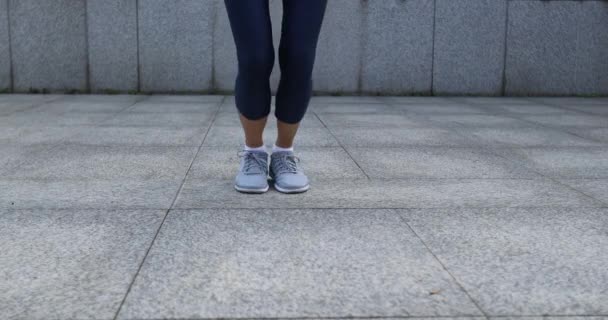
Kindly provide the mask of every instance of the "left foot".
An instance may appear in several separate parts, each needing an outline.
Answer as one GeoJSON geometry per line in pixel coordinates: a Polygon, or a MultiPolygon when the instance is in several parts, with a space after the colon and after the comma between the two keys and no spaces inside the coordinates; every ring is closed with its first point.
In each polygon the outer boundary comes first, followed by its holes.
{"type": "Polygon", "coordinates": [[[309,182],[307,177],[302,170],[302,169],[298,167],[299,160],[292,151],[280,151],[271,153],[270,171],[270,175],[274,182],[275,189],[283,193],[299,193],[307,191],[309,188],[309,182]]]}

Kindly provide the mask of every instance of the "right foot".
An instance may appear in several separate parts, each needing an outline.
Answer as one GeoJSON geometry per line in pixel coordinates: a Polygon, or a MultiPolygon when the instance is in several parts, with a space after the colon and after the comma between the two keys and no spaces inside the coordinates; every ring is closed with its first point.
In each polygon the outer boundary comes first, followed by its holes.
{"type": "Polygon", "coordinates": [[[268,179],[268,153],[261,151],[251,151],[243,150],[238,154],[241,159],[239,171],[235,180],[235,190],[246,193],[263,193],[269,190],[268,179]]]}

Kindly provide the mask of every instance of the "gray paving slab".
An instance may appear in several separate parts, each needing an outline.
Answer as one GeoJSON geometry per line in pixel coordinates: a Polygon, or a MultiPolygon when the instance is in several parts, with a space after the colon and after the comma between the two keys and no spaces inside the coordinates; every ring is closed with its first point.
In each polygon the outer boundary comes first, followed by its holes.
{"type": "Polygon", "coordinates": [[[447,126],[452,126],[478,128],[496,127],[517,128],[534,126],[534,124],[510,116],[504,115],[488,114],[483,113],[479,114],[447,114],[425,115],[429,120],[447,126]]]}
{"type": "Polygon", "coordinates": [[[558,114],[534,115],[527,115],[519,117],[524,120],[541,124],[546,126],[550,126],[562,128],[579,127],[579,128],[602,127],[608,127],[608,117],[600,117],[593,115],[563,112],[558,114]]]}
{"type": "Polygon", "coordinates": [[[590,316],[586,315],[580,316],[566,316],[560,315],[562,316],[504,316],[494,317],[490,316],[489,319],[496,320],[500,319],[509,320],[513,320],[517,319],[524,320],[542,320],[540,319],[556,320],[560,319],[567,320],[606,320],[608,317],[604,316],[590,316]]]}
{"type": "MultiPolygon", "coordinates": [[[[244,145],[244,133],[242,128],[237,126],[222,126],[212,125],[203,145],[206,147],[232,147],[236,150],[244,145]]],[[[312,127],[302,126],[298,131],[294,144],[297,148],[302,147],[335,147],[340,146],[338,142],[332,135],[328,129],[323,127],[312,127]]],[[[277,134],[277,130],[276,125],[268,124],[263,135],[264,142],[267,147],[271,147],[276,140],[277,134]]]]}
{"type": "Polygon", "coordinates": [[[311,97],[310,104],[338,104],[342,103],[347,104],[365,104],[384,103],[382,97],[366,96],[351,96],[347,95],[335,96],[327,96],[320,95],[311,97]]]}
{"type": "MultiPolygon", "coordinates": [[[[239,116],[238,112],[232,111],[234,112],[223,112],[218,114],[214,122],[214,125],[219,126],[232,126],[241,127],[239,116]]],[[[300,124],[301,128],[308,127],[324,127],[323,125],[315,115],[311,113],[306,113],[300,124]]],[[[267,127],[276,127],[276,118],[272,109],[271,112],[268,116],[267,127]]]]}
{"type": "Polygon", "coordinates": [[[608,208],[608,179],[558,179],[560,182],[572,187],[580,191],[585,194],[605,203],[608,208]]]}
{"type": "Polygon", "coordinates": [[[120,99],[109,99],[105,101],[98,99],[85,100],[84,98],[78,98],[74,99],[66,98],[60,99],[42,104],[34,109],[30,109],[25,112],[28,114],[39,113],[43,114],[64,115],[87,113],[107,113],[109,114],[121,112],[137,102],[137,98],[128,96],[120,99]]]}
{"type": "Polygon", "coordinates": [[[87,89],[87,74],[86,70],[87,60],[86,19],[85,0],[61,0],[53,1],[21,0],[19,1],[9,1],[12,57],[14,90],[18,92],[26,92],[32,89],[58,91],[87,89]]]}
{"type": "Polygon", "coordinates": [[[506,104],[502,105],[499,105],[486,108],[497,113],[502,113],[520,115],[533,115],[556,114],[571,114],[562,108],[552,106],[544,105],[531,104],[527,105],[524,104],[520,105],[513,105],[506,104]]]}
{"type": "Polygon", "coordinates": [[[573,178],[608,178],[608,147],[604,146],[598,147],[542,147],[520,148],[505,148],[492,150],[495,153],[522,164],[524,166],[550,177],[573,178]]]}
{"type": "Polygon", "coordinates": [[[402,210],[402,214],[406,221],[485,312],[490,315],[600,315],[608,313],[608,306],[605,302],[608,298],[608,270],[604,267],[608,262],[608,256],[604,249],[608,244],[608,236],[605,231],[608,226],[608,209],[576,208],[495,208],[478,209],[463,208],[464,209],[402,210]]]}
{"type": "Polygon", "coordinates": [[[34,108],[40,104],[52,100],[57,99],[61,96],[53,95],[33,95],[11,94],[2,94],[0,97],[0,116],[4,116],[9,115],[15,112],[20,111],[28,110],[34,108]]]}
{"type": "Polygon", "coordinates": [[[4,116],[9,115],[14,112],[26,110],[34,107],[33,103],[18,101],[0,101],[0,116],[4,116]]]}
{"type": "Polygon", "coordinates": [[[411,115],[399,114],[386,114],[382,113],[374,114],[355,114],[357,113],[341,114],[332,113],[330,114],[318,114],[319,119],[329,128],[340,127],[359,127],[368,128],[372,127],[377,128],[395,127],[400,128],[418,128],[427,126],[429,122],[411,115]]]}
{"type": "Polygon", "coordinates": [[[457,96],[455,97],[450,97],[449,100],[452,101],[469,103],[475,105],[522,105],[539,104],[543,104],[540,102],[535,102],[534,98],[524,97],[518,97],[512,96],[510,97],[506,96],[498,97],[478,96],[464,97],[457,96]]]}
{"type": "Polygon", "coordinates": [[[489,128],[462,128],[456,129],[458,133],[466,137],[475,143],[491,147],[525,147],[560,146],[595,146],[605,144],[591,139],[587,139],[570,133],[549,128],[536,127],[520,128],[499,127],[489,128]]]}
{"type": "Polygon", "coordinates": [[[11,69],[10,48],[9,33],[8,0],[3,0],[5,1],[0,1],[0,56],[5,57],[0,63],[0,92],[7,91],[11,89],[12,82],[11,77],[11,69]]]}
{"type": "Polygon", "coordinates": [[[47,126],[26,126],[4,125],[0,127],[0,145],[31,146],[43,144],[50,145],[59,143],[64,141],[70,136],[79,133],[75,127],[47,126]]]}
{"type": "Polygon", "coordinates": [[[213,24],[216,2],[204,2],[193,0],[177,0],[168,2],[163,0],[148,0],[138,2],[140,85],[142,91],[170,92],[189,91],[203,91],[211,89],[212,69],[213,24]]]}
{"type": "Polygon", "coordinates": [[[453,104],[446,104],[442,103],[438,104],[420,104],[408,103],[404,104],[396,103],[392,107],[403,112],[415,114],[477,114],[484,113],[484,109],[469,105],[463,104],[451,103],[453,104]]]}
{"type": "Polygon", "coordinates": [[[359,82],[362,91],[372,93],[379,92],[393,94],[430,94],[432,85],[433,53],[435,1],[429,0],[417,1],[367,1],[361,2],[364,10],[364,24],[362,40],[359,82]]]}
{"type": "Polygon", "coordinates": [[[356,184],[351,180],[312,181],[311,189],[305,193],[291,198],[273,190],[263,195],[249,195],[237,193],[233,187],[233,180],[212,181],[207,179],[187,179],[176,201],[175,208],[411,208],[460,207],[521,207],[566,206],[570,207],[593,206],[605,205],[570,188],[549,180],[527,179],[430,179],[358,180],[356,184]]]}
{"type": "Polygon", "coordinates": [[[579,136],[596,141],[602,142],[604,143],[608,143],[608,127],[603,128],[573,128],[567,129],[568,131],[579,136]]]}
{"type": "Polygon", "coordinates": [[[11,172],[14,168],[23,163],[47,153],[52,147],[52,145],[31,145],[27,146],[16,144],[6,144],[2,143],[0,146],[0,174],[11,172]]]}
{"type": "MultiPolygon", "coordinates": [[[[55,95],[59,98],[52,101],[80,102],[87,103],[118,103],[129,102],[133,103],[147,99],[151,96],[144,95],[128,94],[71,94],[67,95],[65,94],[63,95],[55,95]]],[[[48,99],[54,96],[52,95],[39,95],[42,96],[49,96],[48,99]]],[[[29,95],[33,97],[37,95],[29,95]]]]}
{"type": "Polygon", "coordinates": [[[449,275],[426,249],[416,236],[408,230],[396,213],[382,210],[202,210],[198,211],[171,211],[119,315],[120,319],[158,317],[169,318],[313,317],[436,315],[481,315],[477,309],[449,275]]]}
{"type": "Polygon", "coordinates": [[[313,74],[313,90],[320,92],[333,92],[350,93],[359,91],[359,82],[361,55],[361,43],[364,32],[362,24],[362,10],[360,1],[340,0],[328,1],[321,32],[319,37],[313,74]]]}
{"type": "Polygon", "coordinates": [[[93,0],[86,3],[87,17],[89,78],[91,90],[95,92],[103,92],[107,90],[118,90],[124,92],[132,90],[138,90],[139,85],[138,64],[138,28],[137,24],[138,18],[137,1],[125,0],[113,1],[93,0]]]}
{"type": "Polygon", "coordinates": [[[31,108],[31,105],[26,103],[3,102],[0,102],[0,116],[3,116],[11,114],[17,111],[26,110],[24,109],[31,108]]]}
{"type": "Polygon", "coordinates": [[[318,113],[383,113],[398,113],[399,111],[392,106],[387,104],[380,104],[376,103],[370,104],[356,103],[358,104],[333,103],[327,104],[314,104],[309,107],[309,110],[318,113]]]}
{"type": "Polygon", "coordinates": [[[460,148],[413,146],[406,146],[398,148],[371,148],[347,147],[349,153],[367,174],[370,178],[386,179],[409,178],[539,178],[539,175],[523,167],[517,163],[492,154],[480,148],[460,148]]]}
{"type": "Polygon", "coordinates": [[[577,47],[579,35],[578,30],[579,19],[578,14],[580,3],[572,1],[508,1],[508,24],[505,81],[505,94],[522,95],[529,94],[534,95],[545,94],[549,95],[556,94],[565,95],[577,93],[577,84],[576,80],[577,66],[576,58],[579,53],[577,47]]]}
{"type": "Polygon", "coordinates": [[[457,134],[453,131],[445,128],[433,127],[407,128],[366,128],[332,127],[331,131],[342,145],[357,147],[372,147],[376,148],[387,147],[422,146],[470,146],[472,142],[457,134]]]}
{"type": "Polygon", "coordinates": [[[592,105],[577,104],[573,104],[565,105],[563,107],[570,110],[575,111],[582,112],[595,115],[608,117],[608,103],[604,104],[592,105]]]}
{"type": "MultiPolygon", "coordinates": [[[[344,149],[337,147],[297,147],[296,154],[300,160],[300,166],[312,181],[318,181],[338,179],[348,180],[349,179],[368,179],[365,175],[344,149]]],[[[241,149],[221,147],[204,147],[199,152],[189,172],[189,177],[196,179],[225,180],[233,179],[237,173],[240,159],[236,153],[241,149]]]]}
{"type": "Polygon", "coordinates": [[[507,7],[507,1],[475,0],[456,1],[446,0],[438,0],[436,4],[434,25],[433,93],[438,94],[471,94],[502,95],[503,84],[507,7]]]}
{"type": "Polygon", "coordinates": [[[190,112],[170,113],[136,112],[129,112],[127,111],[106,119],[102,122],[100,124],[104,126],[147,127],[205,127],[210,125],[215,113],[208,112],[204,113],[198,112],[194,113],[190,112]]]}
{"type": "Polygon", "coordinates": [[[109,112],[63,112],[65,111],[54,112],[50,110],[47,112],[28,110],[28,112],[18,112],[10,114],[6,116],[0,116],[0,126],[78,126],[99,124],[115,115],[115,113],[109,112]]]}
{"type": "MultiPolygon", "coordinates": [[[[152,147],[167,146],[180,147],[189,146],[198,147],[201,143],[207,130],[207,127],[148,127],[136,126],[132,127],[126,126],[83,126],[79,127],[71,127],[68,135],[60,140],[68,144],[78,144],[108,146],[148,146],[152,147]]],[[[31,139],[38,136],[31,137],[27,136],[27,138],[31,139]]]]}
{"type": "Polygon", "coordinates": [[[96,179],[75,180],[55,179],[8,179],[0,178],[0,210],[15,208],[25,209],[38,208],[93,208],[110,210],[111,209],[137,209],[141,208],[154,209],[169,209],[181,183],[181,180],[141,179],[114,179],[110,180],[96,179]]]}
{"type": "Polygon", "coordinates": [[[0,216],[0,242],[3,279],[0,283],[1,297],[0,317],[4,319],[111,319],[118,308],[166,212],[162,210],[39,210],[5,210],[0,216]]]}
{"type": "Polygon", "coordinates": [[[166,95],[161,95],[155,94],[146,96],[146,102],[156,103],[159,102],[192,103],[219,103],[223,101],[226,97],[221,95],[182,95],[178,94],[166,95]]]}
{"type": "Polygon", "coordinates": [[[150,147],[116,146],[61,145],[32,160],[9,173],[3,174],[4,178],[21,179],[57,179],[76,180],[99,179],[172,179],[179,180],[183,179],[192,160],[196,156],[197,147],[150,147]]]}
{"type": "Polygon", "coordinates": [[[22,102],[35,103],[48,101],[57,99],[65,97],[65,95],[55,94],[32,94],[14,93],[9,94],[0,94],[0,102],[22,102]]]}
{"type": "Polygon", "coordinates": [[[128,112],[135,113],[139,112],[146,113],[213,113],[217,111],[219,107],[219,103],[209,102],[211,103],[189,102],[156,102],[144,101],[134,105],[128,109],[128,112]]]}
{"type": "Polygon", "coordinates": [[[528,98],[529,100],[551,105],[563,106],[574,105],[606,105],[608,102],[608,100],[604,98],[594,97],[579,97],[565,96],[563,97],[532,97],[528,98]]]}

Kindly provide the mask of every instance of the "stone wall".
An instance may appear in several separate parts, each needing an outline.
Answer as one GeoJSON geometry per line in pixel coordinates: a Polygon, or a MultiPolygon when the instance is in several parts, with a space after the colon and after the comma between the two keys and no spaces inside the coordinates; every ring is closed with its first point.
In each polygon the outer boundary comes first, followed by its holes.
{"type": "MultiPolygon", "coordinates": [[[[346,94],[498,95],[608,95],[608,1],[530,0],[329,0],[314,73],[314,88],[317,93],[346,94]]],[[[0,0],[0,91],[17,92],[43,91],[108,92],[228,92],[232,90],[236,71],[235,51],[222,0],[0,0]]],[[[275,42],[280,36],[281,0],[270,0],[275,42]]],[[[271,80],[276,88],[278,70],[277,64],[271,80]]]]}

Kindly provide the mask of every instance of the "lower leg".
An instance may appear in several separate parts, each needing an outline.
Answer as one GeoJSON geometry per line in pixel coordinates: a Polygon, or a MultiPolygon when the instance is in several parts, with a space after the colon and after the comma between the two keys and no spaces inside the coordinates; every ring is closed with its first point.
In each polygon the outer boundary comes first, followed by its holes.
{"type": "Polygon", "coordinates": [[[299,123],[292,124],[277,120],[277,124],[278,134],[276,139],[275,146],[282,148],[292,148],[293,144],[297,131],[299,127],[299,123]]]}
{"type": "Polygon", "coordinates": [[[244,131],[245,137],[245,144],[247,147],[254,148],[262,147],[264,145],[263,140],[263,132],[267,121],[267,117],[255,120],[251,120],[247,118],[241,114],[239,114],[241,124],[244,131]]]}
{"type": "Polygon", "coordinates": [[[317,44],[326,6],[328,0],[309,0],[305,1],[295,0],[283,0],[283,13],[282,30],[279,51],[279,63],[281,70],[281,77],[277,91],[275,116],[281,121],[287,124],[298,124],[302,119],[307,109],[312,91],[312,74],[317,44]]]}
{"type": "Polygon", "coordinates": [[[238,73],[235,85],[235,102],[245,136],[245,145],[250,148],[263,147],[262,135],[270,109],[271,99],[271,93],[269,79],[274,63],[274,52],[268,0],[224,0],[237,51],[238,73]]]}

